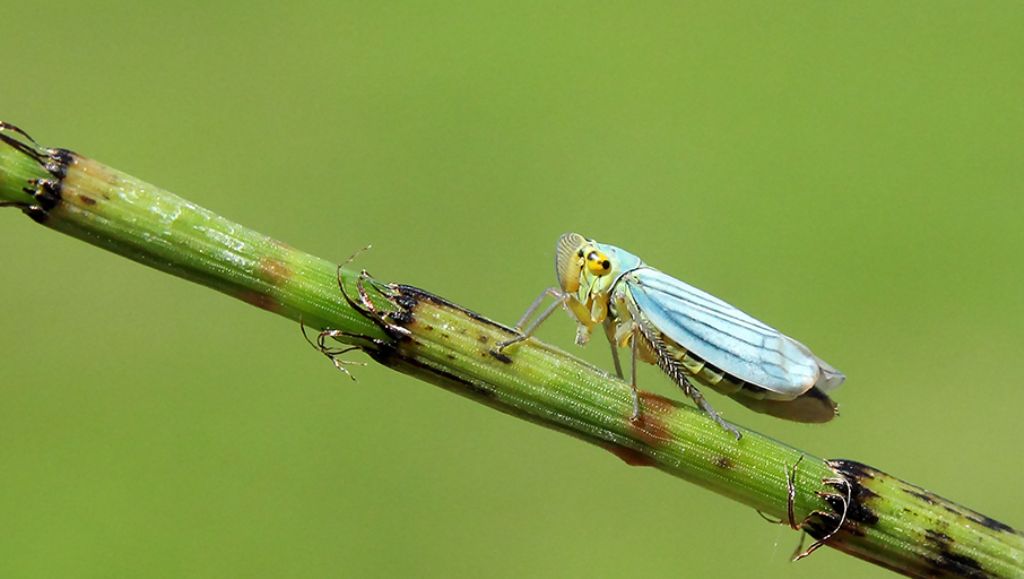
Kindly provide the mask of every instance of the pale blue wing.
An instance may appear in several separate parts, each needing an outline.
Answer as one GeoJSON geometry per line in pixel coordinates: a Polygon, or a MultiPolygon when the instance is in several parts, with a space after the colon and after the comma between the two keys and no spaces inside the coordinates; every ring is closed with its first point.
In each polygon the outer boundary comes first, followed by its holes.
{"type": "Polygon", "coordinates": [[[717,298],[653,268],[643,267],[622,278],[627,291],[647,320],[668,337],[714,366],[744,381],[764,388],[784,397],[797,397],[815,385],[825,392],[839,385],[844,379],[843,375],[819,359],[802,344],[717,298]]]}

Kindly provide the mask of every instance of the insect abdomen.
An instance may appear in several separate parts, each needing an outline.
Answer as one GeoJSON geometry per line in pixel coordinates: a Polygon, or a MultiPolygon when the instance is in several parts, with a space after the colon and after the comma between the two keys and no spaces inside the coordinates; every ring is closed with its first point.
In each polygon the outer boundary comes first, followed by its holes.
{"type": "Polygon", "coordinates": [[[707,362],[700,357],[686,349],[663,334],[661,337],[668,352],[673,358],[677,360],[685,371],[699,386],[703,385],[714,389],[723,395],[732,396],[739,393],[756,398],[764,398],[767,391],[760,387],[749,384],[707,362]]]}

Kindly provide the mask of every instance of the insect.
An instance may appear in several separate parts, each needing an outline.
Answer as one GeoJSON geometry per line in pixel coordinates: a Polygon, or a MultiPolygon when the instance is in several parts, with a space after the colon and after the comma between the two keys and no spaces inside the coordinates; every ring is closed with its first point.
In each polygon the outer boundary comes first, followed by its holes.
{"type": "Polygon", "coordinates": [[[829,421],[836,415],[836,406],[826,393],[842,384],[846,376],[813,354],[806,346],[721,300],[645,264],[640,258],[616,246],[603,244],[574,233],[566,233],[557,242],[555,264],[559,287],[546,290],[534,301],[517,324],[520,335],[498,345],[498,352],[527,338],[561,305],[578,321],[576,343],[586,345],[595,326],[601,325],[611,345],[616,374],[624,378],[617,348],[631,349],[632,422],[640,419],[641,409],[636,383],[636,360],[658,365],[705,413],[740,439],[739,431],[720,417],[702,396],[697,386],[708,387],[730,397],[753,410],[789,420],[816,423],[829,421]],[[548,296],[557,298],[531,322],[526,324],[548,296]]]}

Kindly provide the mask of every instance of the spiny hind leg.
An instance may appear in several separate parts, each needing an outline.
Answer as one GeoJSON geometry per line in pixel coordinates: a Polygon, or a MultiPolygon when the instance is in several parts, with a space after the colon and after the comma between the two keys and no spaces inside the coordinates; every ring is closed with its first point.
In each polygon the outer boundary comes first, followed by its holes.
{"type": "Polygon", "coordinates": [[[666,345],[660,334],[645,318],[635,304],[626,303],[627,307],[634,322],[632,337],[634,345],[634,357],[636,353],[635,345],[638,339],[643,339],[645,347],[649,349],[655,363],[682,389],[684,393],[694,401],[698,407],[723,428],[734,435],[739,440],[742,436],[738,429],[721,418],[718,414],[704,398],[700,392],[690,381],[687,375],[687,371],[666,345]]]}
{"type": "Polygon", "coordinates": [[[743,437],[738,429],[723,419],[706,400],[698,389],[690,383],[689,378],[684,375],[680,375],[681,381],[679,384],[684,393],[693,400],[698,407],[723,428],[734,435],[738,441],[743,437]]]}

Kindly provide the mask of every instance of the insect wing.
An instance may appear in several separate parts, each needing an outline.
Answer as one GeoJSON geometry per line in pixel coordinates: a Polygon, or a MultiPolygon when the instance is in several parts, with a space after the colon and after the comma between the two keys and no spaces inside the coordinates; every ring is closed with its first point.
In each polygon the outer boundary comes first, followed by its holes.
{"type": "Polygon", "coordinates": [[[833,374],[826,376],[827,371],[819,366],[819,361],[805,346],[721,300],[653,268],[645,267],[632,272],[623,279],[632,298],[643,315],[662,333],[709,363],[738,378],[786,397],[796,397],[808,390],[823,378],[842,379],[842,375],[828,367],[833,374]]]}

